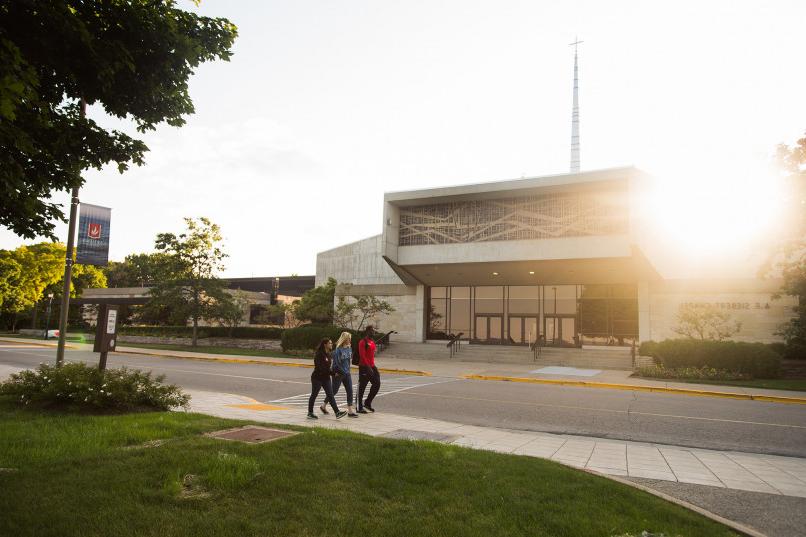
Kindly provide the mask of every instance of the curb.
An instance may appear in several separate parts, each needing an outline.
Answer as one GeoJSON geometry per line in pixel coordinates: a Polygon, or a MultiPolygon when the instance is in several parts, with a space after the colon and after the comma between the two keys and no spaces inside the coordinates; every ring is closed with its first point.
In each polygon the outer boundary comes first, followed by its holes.
{"type": "MultiPolygon", "coordinates": [[[[140,351],[127,351],[117,350],[113,352],[119,354],[148,356],[153,357],[217,362],[230,363],[237,363],[287,367],[313,368],[313,364],[292,362],[274,361],[240,358],[229,358],[198,356],[192,356],[169,354],[157,354],[140,351]]],[[[387,368],[379,368],[379,372],[394,374],[398,374],[418,376],[432,376],[431,372],[415,370],[411,370],[387,368]]]]}
{"type": "MultiPolygon", "coordinates": [[[[44,343],[36,342],[25,340],[20,341],[15,338],[4,338],[0,337],[0,342],[9,343],[15,343],[21,345],[31,345],[52,348],[56,348],[58,344],[56,343],[44,343]]],[[[75,350],[80,348],[67,344],[65,344],[65,348],[75,350]]]]}
{"type": "Polygon", "coordinates": [[[694,396],[723,398],[769,402],[788,404],[806,404],[806,397],[793,397],[749,394],[703,390],[625,384],[605,383],[586,381],[550,379],[540,379],[536,378],[480,375],[462,375],[462,378],[472,380],[497,381],[529,383],[605,389],[616,389],[621,390],[665,393],[694,396]]]}
{"type": "Polygon", "coordinates": [[[587,469],[580,469],[591,474],[606,478],[624,485],[632,487],[660,498],[668,502],[678,505],[728,527],[737,532],[748,537],[767,537],[767,535],[749,527],[721,516],[698,506],[656,490],[644,485],[615,476],[605,474],[587,469]]]}

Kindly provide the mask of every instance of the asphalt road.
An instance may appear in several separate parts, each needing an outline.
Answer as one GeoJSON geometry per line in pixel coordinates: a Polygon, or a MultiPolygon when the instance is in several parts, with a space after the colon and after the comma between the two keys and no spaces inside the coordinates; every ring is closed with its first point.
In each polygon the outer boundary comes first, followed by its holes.
{"type": "MultiPolygon", "coordinates": [[[[806,405],[797,405],[628,391],[457,379],[441,377],[420,377],[386,374],[382,378],[382,390],[374,405],[377,411],[447,420],[460,423],[523,430],[563,433],[705,448],[806,457],[806,405]]],[[[263,402],[281,401],[284,405],[297,406],[304,413],[310,386],[310,369],[305,368],[223,363],[129,355],[109,354],[109,367],[129,366],[166,375],[168,381],[189,389],[231,393],[248,396],[263,402]]],[[[55,349],[4,345],[0,346],[0,363],[20,367],[35,367],[39,362],[55,360],[55,349]]],[[[67,350],[66,360],[97,363],[97,353],[67,350]]],[[[337,398],[343,405],[344,395],[342,391],[337,398]]]]}

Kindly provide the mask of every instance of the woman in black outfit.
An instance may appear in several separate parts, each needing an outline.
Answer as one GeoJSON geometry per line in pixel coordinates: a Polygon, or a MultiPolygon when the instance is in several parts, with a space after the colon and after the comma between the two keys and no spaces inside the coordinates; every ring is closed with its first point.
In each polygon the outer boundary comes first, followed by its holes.
{"type": "Polygon", "coordinates": [[[335,413],[337,419],[342,417],[348,413],[338,409],[332,390],[331,379],[333,373],[331,370],[331,361],[330,352],[332,348],[332,341],[328,338],[323,338],[317,348],[314,359],[314,370],[311,375],[312,390],[308,405],[308,419],[319,419],[313,412],[313,408],[320,389],[324,388],[326,396],[325,403],[329,402],[335,413]]]}

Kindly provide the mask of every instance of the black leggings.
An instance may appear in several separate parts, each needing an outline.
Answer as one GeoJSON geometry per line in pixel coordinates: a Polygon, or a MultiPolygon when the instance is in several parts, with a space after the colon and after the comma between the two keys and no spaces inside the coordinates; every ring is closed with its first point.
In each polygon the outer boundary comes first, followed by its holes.
{"type": "Polygon", "coordinates": [[[334,411],[338,414],[339,410],[334,397],[330,378],[322,379],[313,377],[311,378],[312,390],[308,405],[308,412],[313,414],[313,408],[317,397],[321,389],[324,388],[325,394],[325,403],[329,402],[334,411]]]}
{"type": "Polygon", "coordinates": [[[366,399],[366,404],[372,407],[372,402],[379,391],[381,383],[379,373],[377,367],[372,367],[361,365],[359,368],[359,392],[357,404],[359,410],[363,409],[364,403],[363,395],[368,383],[371,385],[369,394],[366,399]]]}

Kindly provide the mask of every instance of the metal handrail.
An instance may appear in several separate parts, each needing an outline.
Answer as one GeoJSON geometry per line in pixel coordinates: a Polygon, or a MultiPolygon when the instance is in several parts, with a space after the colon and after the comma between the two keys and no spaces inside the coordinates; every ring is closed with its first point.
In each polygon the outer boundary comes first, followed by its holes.
{"type": "Polygon", "coordinates": [[[540,336],[538,336],[535,341],[531,345],[531,349],[533,352],[533,361],[537,361],[538,358],[541,354],[542,348],[542,344],[540,336]]]}
{"type": "Polygon", "coordinates": [[[460,333],[456,335],[449,335],[450,340],[447,345],[449,349],[451,359],[454,355],[460,351],[461,347],[461,339],[464,333],[460,333]]]}

